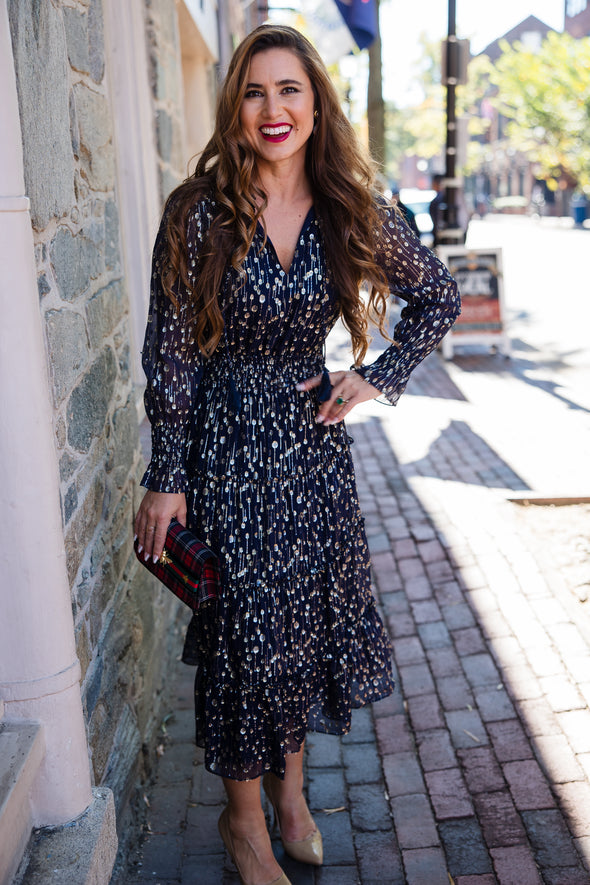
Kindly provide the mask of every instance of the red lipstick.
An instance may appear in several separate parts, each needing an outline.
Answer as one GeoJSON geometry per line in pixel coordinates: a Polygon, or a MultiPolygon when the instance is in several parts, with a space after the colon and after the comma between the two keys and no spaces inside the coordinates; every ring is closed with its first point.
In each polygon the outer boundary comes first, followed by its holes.
{"type": "Polygon", "coordinates": [[[280,143],[286,140],[289,136],[292,130],[292,126],[285,124],[280,124],[272,126],[264,126],[259,128],[260,133],[265,140],[274,143],[280,143]]]}

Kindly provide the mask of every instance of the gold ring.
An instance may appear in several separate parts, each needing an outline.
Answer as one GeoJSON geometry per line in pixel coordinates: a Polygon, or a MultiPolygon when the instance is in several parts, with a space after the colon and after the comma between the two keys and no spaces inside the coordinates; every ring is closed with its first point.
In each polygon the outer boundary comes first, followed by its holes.
{"type": "Polygon", "coordinates": [[[343,398],[344,397],[340,396],[335,400],[336,404],[340,405],[347,404],[348,402],[348,400],[343,398]]]}

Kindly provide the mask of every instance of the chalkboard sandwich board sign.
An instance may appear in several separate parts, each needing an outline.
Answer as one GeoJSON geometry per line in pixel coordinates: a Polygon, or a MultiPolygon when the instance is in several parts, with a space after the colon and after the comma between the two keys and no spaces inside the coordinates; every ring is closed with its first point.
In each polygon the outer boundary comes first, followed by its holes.
{"type": "Polygon", "coordinates": [[[466,247],[442,246],[437,250],[441,259],[446,265],[458,284],[462,302],[461,314],[456,321],[451,332],[443,339],[442,350],[445,358],[452,358],[454,346],[462,344],[480,344],[497,347],[508,357],[510,351],[509,342],[505,331],[502,262],[501,249],[470,249],[466,247]]]}

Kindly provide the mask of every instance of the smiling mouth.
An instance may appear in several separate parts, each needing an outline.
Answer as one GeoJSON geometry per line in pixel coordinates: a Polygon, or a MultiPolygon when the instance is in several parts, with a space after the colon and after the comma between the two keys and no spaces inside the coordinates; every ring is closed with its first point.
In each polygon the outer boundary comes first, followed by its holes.
{"type": "Polygon", "coordinates": [[[292,126],[285,124],[275,126],[262,126],[259,130],[262,136],[267,140],[274,142],[280,142],[285,140],[289,135],[292,129],[292,126]]]}

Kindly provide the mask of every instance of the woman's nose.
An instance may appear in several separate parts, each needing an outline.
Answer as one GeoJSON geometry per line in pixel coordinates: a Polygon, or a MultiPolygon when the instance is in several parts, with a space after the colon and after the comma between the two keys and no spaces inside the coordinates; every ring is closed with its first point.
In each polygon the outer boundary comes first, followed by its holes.
{"type": "Polygon", "coordinates": [[[274,117],[276,114],[280,105],[278,100],[278,96],[271,94],[267,94],[265,99],[264,106],[264,112],[267,117],[274,117]]]}

